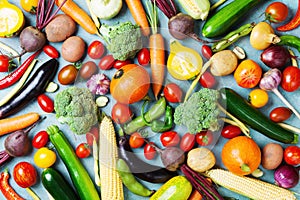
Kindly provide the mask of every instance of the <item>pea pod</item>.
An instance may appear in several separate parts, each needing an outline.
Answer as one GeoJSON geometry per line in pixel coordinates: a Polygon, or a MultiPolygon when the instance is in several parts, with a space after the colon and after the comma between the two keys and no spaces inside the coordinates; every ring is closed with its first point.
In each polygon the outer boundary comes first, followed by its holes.
{"type": "Polygon", "coordinates": [[[117,170],[121,178],[124,185],[133,193],[140,196],[146,196],[144,197],[151,196],[154,192],[154,190],[150,190],[145,187],[139,182],[137,180],[131,172],[128,166],[124,160],[122,159],[118,159],[117,166],[117,170]]]}
{"type": "Polygon", "coordinates": [[[280,42],[276,44],[279,45],[284,45],[292,47],[297,49],[299,53],[300,51],[300,38],[296,36],[292,35],[284,35],[280,36],[280,42]]]}
{"type": "Polygon", "coordinates": [[[250,33],[255,25],[255,23],[248,23],[231,32],[224,37],[220,40],[214,43],[212,47],[212,51],[215,52],[221,51],[222,50],[233,44],[235,42],[242,37],[247,35],[250,34],[250,33]]]}

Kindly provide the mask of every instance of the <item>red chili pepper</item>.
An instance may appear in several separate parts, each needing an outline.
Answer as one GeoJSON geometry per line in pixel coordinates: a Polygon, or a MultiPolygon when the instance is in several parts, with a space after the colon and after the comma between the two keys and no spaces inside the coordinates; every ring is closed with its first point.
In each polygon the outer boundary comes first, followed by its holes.
{"type": "Polygon", "coordinates": [[[27,69],[36,56],[42,51],[40,50],[39,50],[26,59],[22,65],[21,65],[13,72],[9,74],[0,80],[0,89],[4,89],[12,85],[18,81],[20,79],[27,69]]]}
{"type": "Polygon", "coordinates": [[[18,195],[15,191],[11,186],[8,181],[9,177],[10,177],[8,171],[6,170],[0,174],[0,189],[2,193],[5,197],[8,200],[26,200],[24,199],[18,195]]]}
{"type": "Polygon", "coordinates": [[[300,25],[300,0],[298,0],[298,7],[297,11],[295,15],[292,19],[292,20],[288,22],[288,23],[278,27],[277,28],[278,31],[287,31],[292,30],[296,28],[300,25]]]}

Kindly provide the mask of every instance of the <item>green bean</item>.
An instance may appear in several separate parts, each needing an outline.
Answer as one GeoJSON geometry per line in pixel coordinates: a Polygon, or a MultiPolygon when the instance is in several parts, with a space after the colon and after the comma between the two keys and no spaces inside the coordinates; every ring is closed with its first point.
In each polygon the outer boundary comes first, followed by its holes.
{"type": "Polygon", "coordinates": [[[224,37],[220,40],[214,43],[212,47],[212,51],[215,52],[217,52],[222,50],[226,48],[235,42],[242,37],[248,35],[252,30],[255,25],[254,23],[248,23],[231,32],[224,37]]]}
{"type": "Polygon", "coordinates": [[[137,180],[131,172],[126,162],[122,159],[118,159],[117,164],[117,170],[120,176],[123,183],[128,189],[128,190],[137,195],[147,197],[147,196],[151,196],[155,191],[154,190],[150,190],[143,185],[139,182],[137,180]]]}

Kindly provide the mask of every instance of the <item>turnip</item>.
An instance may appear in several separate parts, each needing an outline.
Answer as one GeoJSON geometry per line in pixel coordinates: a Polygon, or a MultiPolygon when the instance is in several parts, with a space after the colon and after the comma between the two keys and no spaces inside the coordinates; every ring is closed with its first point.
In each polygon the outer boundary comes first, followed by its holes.
{"type": "Polygon", "coordinates": [[[47,41],[46,36],[43,30],[48,23],[52,20],[63,5],[66,1],[66,0],[52,13],[53,8],[55,4],[55,0],[40,0],[37,7],[36,16],[36,26],[29,26],[23,29],[19,36],[21,48],[24,50],[21,52],[21,56],[22,55],[27,52],[34,52],[41,49],[46,43],[47,41]]]}

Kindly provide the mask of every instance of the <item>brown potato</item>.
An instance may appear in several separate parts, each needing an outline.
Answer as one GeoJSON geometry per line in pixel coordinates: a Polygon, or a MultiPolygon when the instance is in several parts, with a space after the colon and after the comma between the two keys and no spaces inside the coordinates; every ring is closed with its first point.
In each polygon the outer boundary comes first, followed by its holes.
{"type": "Polygon", "coordinates": [[[238,65],[238,60],[235,54],[230,50],[223,50],[216,53],[212,56],[210,60],[211,62],[211,66],[210,70],[213,75],[216,76],[225,76],[231,74],[235,70],[238,65]]]}
{"type": "Polygon", "coordinates": [[[281,145],[280,144],[272,143],[268,143],[263,147],[262,154],[261,164],[265,169],[272,170],[278,167],[281,163],[283,159],[283,149],[281,145]]]}
{"type": "Polygon", "coordinates": [[[74,20],[70,17],[67,15],[63,14],[59,14],[45,27],[45,31],[47,38],[47,40],[51,42],[61,42],[65,40],[69,37],[75,33],[76,29],[76,24],[74,20]]]}
{"type": "Polygon", "coordinates": [[[78,36],[71,36],[63,42],[61,50],[61,54],[64,59],[69,62],[76,62],[80,60],[83,56],[85,52],[85,49],[86,45],[82,38],[78,36]]]}
{"type": "Polygon", "coordinates": [[[216,163],[216,159],[212,151],[207,148],[203,147],[198,147],[200,148],[195,148],[189,151],[187,155],[187,165],[192,169],[197,172],[204,172],[212,168],[216,163]]]}

